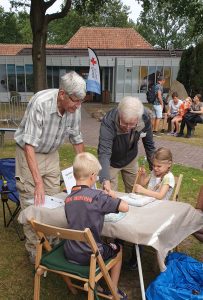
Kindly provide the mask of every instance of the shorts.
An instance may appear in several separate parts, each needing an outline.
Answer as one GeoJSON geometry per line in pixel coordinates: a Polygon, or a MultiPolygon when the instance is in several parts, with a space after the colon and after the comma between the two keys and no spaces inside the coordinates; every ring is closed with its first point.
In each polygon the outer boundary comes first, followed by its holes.
{"type": "Polygon", "coordinates": [[[120,245],[117,243],[112,243],[106,244],[104,243],[102,244],[103,248],[103,252],[102,256],[104,260],[108,260],[108,259],[116,257],[116,256],[120,250],[120,245]]]}
{"type": "Polygon", "coordinates": [[[153,105],[155,116],[155,118],[160,119],[162,118],[162,106],[160,105],[153,105]]]}

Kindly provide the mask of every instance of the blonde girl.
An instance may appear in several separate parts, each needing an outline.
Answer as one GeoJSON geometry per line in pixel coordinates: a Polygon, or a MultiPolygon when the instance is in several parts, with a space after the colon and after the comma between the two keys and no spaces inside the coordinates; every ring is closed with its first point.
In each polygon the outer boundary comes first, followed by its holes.
{"type": "Polygon", "coordinates": [[[170,150],[166,148],[162,147],[155,151],[153,158],[153,169],[149,177],[145,169],[141,167],[139,179],[139,184],[135,184],[135,192],[161,200],[169,200],[172,194],[175,184],[175,180],[173,175],[170,170],[172,165],[172,154],[170,150]],[[147,188],[144,187],[147,185],[147,188]]]}
{"type": "Polygon", "coordinates": [[[178,114],[171,120],[171,127],[174,128],[174,136],[178,136],[177,135],[179,131],[179,124],[182,120],[182,119],[185,114],[190,108],[192,103],[192,99],[189,97],[187,97],[180,106],[178,110],[178,114]]]}

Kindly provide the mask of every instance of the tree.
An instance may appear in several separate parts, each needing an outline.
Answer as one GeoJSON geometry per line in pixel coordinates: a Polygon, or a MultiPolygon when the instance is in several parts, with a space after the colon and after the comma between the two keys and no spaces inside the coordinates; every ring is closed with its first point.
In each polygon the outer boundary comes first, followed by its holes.
{"type": "Polygon", "coordinates": [[[85,26],[92,27],[90,26],[103,27],[134,27],[135,25],[132,21],[128,21],[129,7],[122,4],[120,0],[109,0],[102,6],[98,8],[97,12],[93,13],[87,9],[85,9],[81,12],[77,10],[73,2],[73,9],[71,9],[67,16],[59,20],[55,20],[49,24],[48,31],[48,42],[55,44],[65,44],[77,31],[81,26],[85,26]]]}
{"type": "Polygon", "coordinates": [[[203,41],[200,43],[195,47],[191,47],[184,51],[181,58],[180,64],[180,68],[178,73],[177,80],[178,80],[184,84],[188,93],[193,96],[197,93],[199,93],[203,94],[203,84],[202,86],[203,78],[203,41]]]}
{"type": "MultiPolygon", "coordinates": [[[[30,24],[30,20],[29,15],[26,11],[21,11],[23,12],[19,12],[16,16],[17,20],[17,25],[19,33],[20,31],[21,37],[21,43],[30,44],[32,43],[32,32],[30,24]]],[[[19,43],[19,41],[16,42],[19,43]]]]}
{"type": "Polygon", "coordinates": [[[148,9],[143,11],[138,19],[137,25],[137,29],[140,34],[153,45],[157,45],[162,48],[168,48],[171,44],[175,48],[184,48],[192,43],[193,39],[191,38],[189,34],[191,26],[190,21],[185,17],[174,17],[173,11],[173,7],[167,3],[163,3],[161,7],[155,0],[154,2],[149,5],[148,9]]]}
{"type": "Polygon", "coordinates": [[[173,16],[176,17],[181,17],[179,18],[185,17],[192,22],[194,26],[193,25],[192,35],[198,37],[202,38],[203,26],[203,17],[202,19],[203,13],[203,1],[201,0],[178,0],[180,1],[174,0],[138,0],[138,2],[142,3],[143,10],[145,11],[149,10],[151,5],[155,3],[160,7],[164,6],[166,4],[170,5],[173,10],[173,16]]]}
{"type": "MultiPolygon", "coordinates": [[[[71,6],[72,0],[64,0],[64,3],[61,7],[60,11],[52,14],[48,14],[47,11],[57,0],[25,0],[23,1],[13,0],[9,2],[13,5],[11,6],[16,8],[21,7],[26,5],[30,6],[30,21],[32,32],[33,37],[32,48],[33,72],[34,72],[34,91],[42,90],[42,89],[46,88],[46,46],[48,25],[51,21],[65,17],[69,11],[71,6]]],[[[74,4],[78,11],[83,11],[83,8],[87,8],[94,13],[98,10],[98,8],[104,4],[106,0],[74,0],[74,4]]]]}
{"type": "Polygon", "coordinates": [[[4,10],[0,5],[0,42],[3,43],[17,43],[17,42],[22,40],[22,36],[18,30],[17,20],[16,15],[12,12],[4,12],[4,10]]]}

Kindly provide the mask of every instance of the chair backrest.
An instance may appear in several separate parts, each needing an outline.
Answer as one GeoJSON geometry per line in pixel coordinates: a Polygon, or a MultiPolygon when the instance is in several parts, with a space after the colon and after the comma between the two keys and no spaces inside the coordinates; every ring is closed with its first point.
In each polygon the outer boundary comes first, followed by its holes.
{"type": "Polygon", "coordinates": [[[179,195],[179,193],[183,177],[183,176],[181,173],[179,176],[175,176],[175,185],[173,194],[171,200],[174,201],[178,201],[179,195]]]}
{"type": "Polygon", "coordinates": [[[7,181],[8,189],[13,193],[9,193],[9,199],[10,199],[15,202],[18,202],[19,196],[16,186],[15,171],[15,158],[2,158],[4,159],[0,159],[0,177],[3,177],[0,179],[4,179],[7,181]]]}
{"type": "Polygon", "coordinates": [[[61,239],[73,240],[87,243],[91,247],[93,254],[97,254],[98,249],[97,245],[93,236],[90,229],[88,228],[82,231],[69,229],[61,228],[41,223],[40,223],[35,220],[31,220],[30,223],[31,221],[32,226],[37,233],[41,238],[42,235],[47,236],[55,236],[61,239]]]}
{"type": "Polygon", "coordinates": [[[203,211],[203,184],[200,188],[199,194],[197,200],[196,209],[199,209],[203,211]]]}

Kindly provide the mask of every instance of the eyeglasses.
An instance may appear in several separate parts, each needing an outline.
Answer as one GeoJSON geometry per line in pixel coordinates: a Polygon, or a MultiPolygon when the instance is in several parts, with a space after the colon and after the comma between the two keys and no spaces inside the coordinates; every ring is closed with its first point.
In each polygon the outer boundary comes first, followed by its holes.
{"type": "Polygon", "coordinates": [[[84,101],[84,99],[73,99],[70,95],[66,94],[72,102],[77,103],[83,103],[84,101]]]}
{"type": "Polygon", "coordinates": [[[86,100],[83,99],[79,99],[74,96],[70,96],[65,90],[62,90],[69,99],[74,103],[80,103],[80,104],[86,100]],[[73,98],[74,97],[76,98],[73,98]]]}
{"type": "Polygon", "coordinates": [[[137,122],[135,123],[134,121],[133,123],[129,122],[130,123],[124,122],[120,119],[119,122],[120,126],[124,128],[132,129],[137,127],[137,122]]]}

